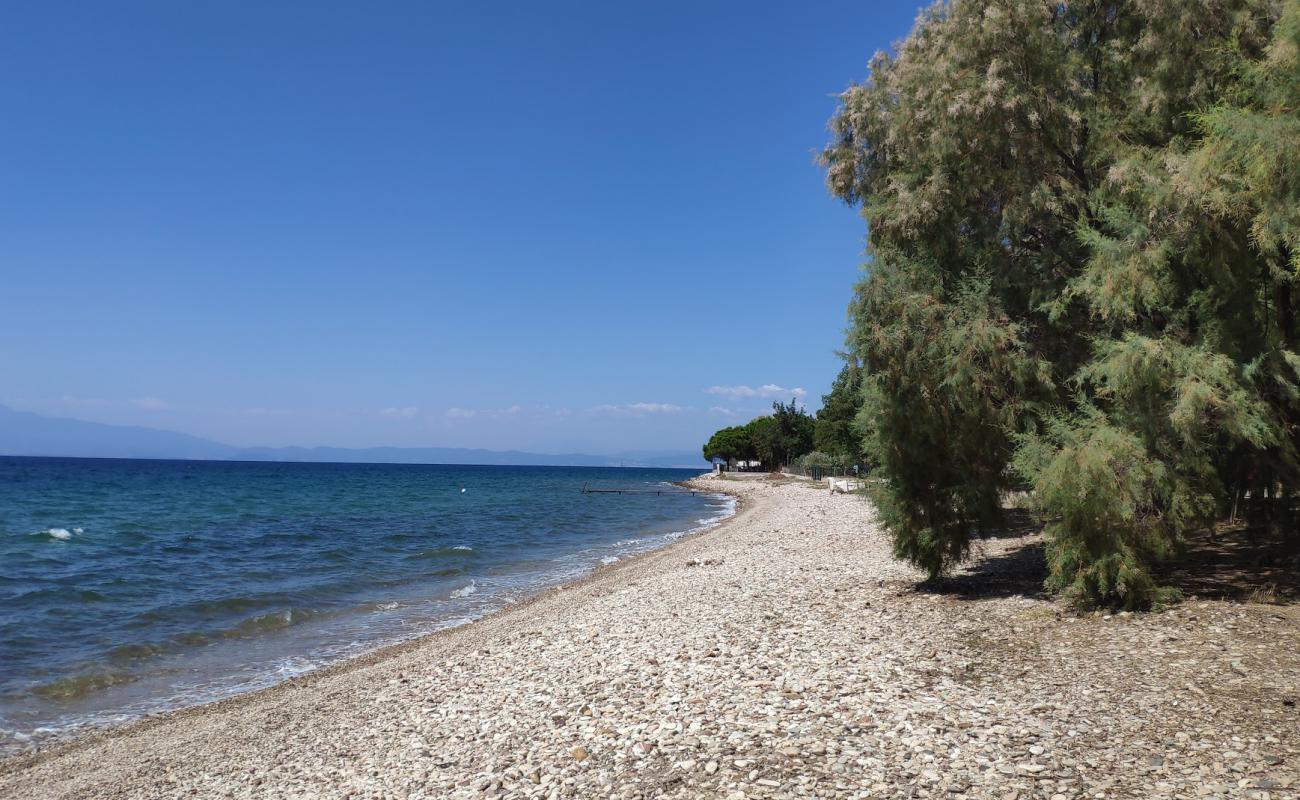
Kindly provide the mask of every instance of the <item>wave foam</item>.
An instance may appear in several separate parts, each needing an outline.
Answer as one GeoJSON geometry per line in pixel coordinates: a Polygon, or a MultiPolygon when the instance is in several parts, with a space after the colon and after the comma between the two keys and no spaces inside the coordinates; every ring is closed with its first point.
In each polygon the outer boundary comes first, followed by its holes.
{"type": "Polygon", "coordinates": [[[450,596],[452,598],[463,598],[471,595],[477,592],[477,585],[473,580],[469,584],[452,592],[450,596]]]}
{"type": "Polygon", "coordinates": [[[696,519],[696,526],[686,530],[673,532],[664,537],[669,541],[673,541],[689,535],[700,533],[714,527],[735,514],[736,506],[736,499],[728,495],[719,495],[721,510],[713,516],[696,519]]]}

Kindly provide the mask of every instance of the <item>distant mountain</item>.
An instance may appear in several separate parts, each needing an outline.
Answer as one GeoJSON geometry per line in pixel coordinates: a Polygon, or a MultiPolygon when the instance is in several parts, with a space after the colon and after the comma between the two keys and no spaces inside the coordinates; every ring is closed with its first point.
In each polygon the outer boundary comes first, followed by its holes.
{"type": "Polygon", "coordinates": [[[110,425],[72,419],[47,417],[0,406],[0,453],[8,455],[184,459],[236,459],[239,449],[191,435],[143,427],[110,425]]]}
{"type": "Polygon", "coordinates": [[[64,418],[49,417],[0,406],[0,455],[125,458],[315,462],[589,466],[670,467],[707,468],[700,454],[665,451],[633,451],[607,456],[580,454],[542,454],[517,451],[495,451],[482,449],[377,447],[356,449],[325,447],[241,448],[177,432],[134,426],[121,426],[64,418]]]}
{"type": "MultiPolygon", "coordinates": [[[[319,447],[311,448],[286,447],[282,448],[241,448],[233,458],[240,460],[366,463],[419,463],[442,464],[595,466],[668,467],[707,468],[709,464],[693,454],[652,451],[648,452],[632,452],[607,456],[571,453],[563,454],[542,454],[519,451],[498,451],[463,448],[407,448],[401,447],[347,448],[319,447]]],[[[0,438],[0,450],[4,444],[0,438]]]]}

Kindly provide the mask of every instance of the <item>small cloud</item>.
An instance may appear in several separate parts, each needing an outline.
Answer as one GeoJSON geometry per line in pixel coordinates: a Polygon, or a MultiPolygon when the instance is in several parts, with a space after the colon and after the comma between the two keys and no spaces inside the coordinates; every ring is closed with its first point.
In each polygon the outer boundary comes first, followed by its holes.
{"type": "Polygon", "coordinates": [[[736,415],[735,411],[731,409],[719,406],[714,406],[709,409],[710,413],[720,414],[719,415],[731,417],[736,415]]]}
{"type": "Polygon", "coordinates": [[[150,396],[146,396],[132,400],[133,405],[145,410],[156,411],[171,409],[171,405],[167,402],[158,398],[150,396]]]}
{"type": "Polygon", "coordinates": [[[522,411],[522,407],[518,405],[513,405],[508,407],[481,409],[453,407],[446,410],[446,416],[450,418],[459,418],[464,419],[480,416],[497,418],[516,415],[522,411]]]}
{"type": "Polygon", "coordinates": [[[676,413],[685,410],[680,406],[667,403],[657,403],[642,402],[627,404],[603,404],[591,407],[590,412],[598,414],[612,414],[632,416],[643,416],[649,414],[676,413]]]}
{"type": "Polygon", "coordinates": [[[704,389],[704,393],[733,397],[752,397],[757,396],[758,391],[746,385],[734,386],[725,386],[715,385],[704,389]]]}
{"type": "Polygon", "coordinates": [[[415,417],[419,412],[418,407],[389,407],[381,410],[379,413],[384,416],[392,418],[407,419],[415,417]]]}
{"type": "Polygon", "coordinates": [[[665,403],[634,403],[625,407],[631,410],[640,413],[677,413],[683,410],[681,406],[665,403]]]}
{"type": "Polygon", "coordinates": [[[784,396],[792,396],[800,399],[807,395],[807,391],[800,387],[786,388],[776,384],[768,383],[755,388],[747,385],[725,386],[717,385],[711,386],[703,390],[705,393],[737,398],[748,398],[759,397],[764,398],[784,396]]]}

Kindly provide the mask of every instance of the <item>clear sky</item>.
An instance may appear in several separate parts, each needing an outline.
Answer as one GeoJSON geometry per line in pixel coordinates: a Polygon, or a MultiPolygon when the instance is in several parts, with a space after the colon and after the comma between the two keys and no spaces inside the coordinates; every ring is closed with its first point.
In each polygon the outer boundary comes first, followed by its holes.
{"type": "Polygon", "coordinates": [[[798,388],[813,410],[838,369],[847,301],[863,260],[864,226],[856,212],[829,198],[814,160],[841,89],[864,77],[870,55],[904,37],[916,15],[916,3],[531,2],[73,3],[6,4],[0,35],[0,403],[45,414],[178,430],[238,445],[455,446],[605,453],[633,449],[695,449],[717,426],[747,420],[798,388]]]}

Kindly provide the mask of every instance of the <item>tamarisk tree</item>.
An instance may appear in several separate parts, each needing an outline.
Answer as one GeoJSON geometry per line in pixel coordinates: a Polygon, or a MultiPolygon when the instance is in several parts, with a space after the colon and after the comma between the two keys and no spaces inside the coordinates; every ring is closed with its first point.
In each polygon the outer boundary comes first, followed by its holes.
{"type": "Polygon", "coordinates": [[[897,554],[937,575],[967,556],[972,539],[998,525],[1005,491],[1026,488],[1048,524],[1050,585],[1083,603],[1141,607],[1161,599],[1151,565],[1246,496],[1254,520],[1293,530],[1291,497],[1299,487],[1300,364],[1296,317],[1300,240],[1300,0],[1145,0],[1141,2],[954,0],[929,7],[894,54],[876,54],[866,81],[844,92],[822,160],[832,194],[861,207],[867,223],[870,261],[850,307],[849,355],[861,365],[858,424],[881,483],[878,501],[897,554]]]}

